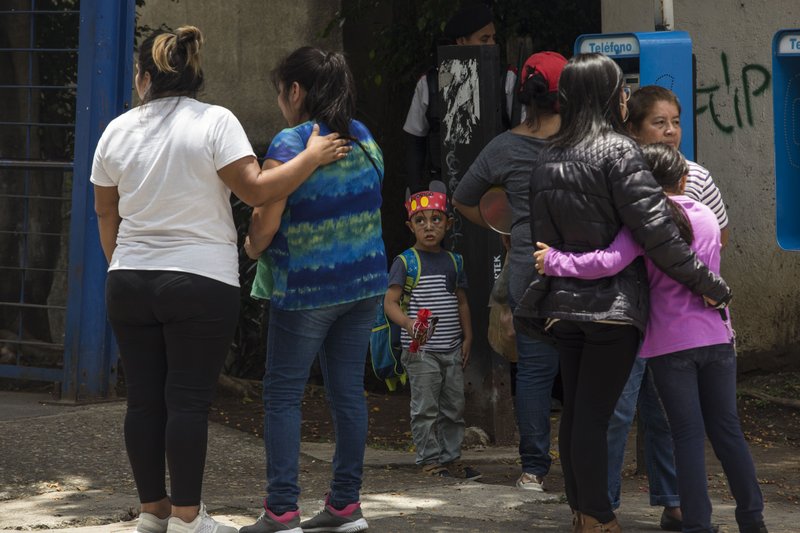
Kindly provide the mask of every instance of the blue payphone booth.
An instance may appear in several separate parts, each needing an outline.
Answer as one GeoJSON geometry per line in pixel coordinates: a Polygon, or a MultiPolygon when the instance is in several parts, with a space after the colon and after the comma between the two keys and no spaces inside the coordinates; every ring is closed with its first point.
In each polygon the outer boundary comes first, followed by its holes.
{"type": "Polygon", "coordinates": [[[773,81],[773,108],[776,190],[776,229],[778,245],[787,250],[800,250],[800,29],[779,30],[773,38],[772,51],[773,81]]]}
{"type": "Polygon", "coordinates": [[[640,86],[656,85],[669,89],[675,93],[681,103],[681,116],[682,138],[680,150],[690,160],[695,160],[694,103],[694,87],[692,43],[688,33],[683,31],[669,31],[665,32],[644,32],[605,34],[588,34],[579,36],[575,42],[574,53],[601,53],[613,58],[621,68],[625,76],[625,83],[634,90],[640,86]]]}

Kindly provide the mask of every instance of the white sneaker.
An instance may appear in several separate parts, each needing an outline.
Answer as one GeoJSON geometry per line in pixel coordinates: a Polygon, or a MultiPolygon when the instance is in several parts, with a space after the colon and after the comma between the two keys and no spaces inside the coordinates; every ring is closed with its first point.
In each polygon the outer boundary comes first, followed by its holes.
{"type": "Polygon", "coordinates": [[[198,515],[192,522],[188,523],[176,517],[169,518],[168,527],[165,533],[238,533],[238,529],[234,527],[223,525],[217,522],[206,513],[205,505],[201,502],[198,515]]]}
{"type": "Polygon", "coordinates": [[[539,492],[544,492],[544,485],[543,487],[544,478],[525,472],[524,471],[519,478],[516,483],[517,488],[525,490],[531,490],[539,492]]]}
{"type": "Polygon", "coordinates": [[[167,532],[169,517],[162,519],[160,519],[153,514],[142,512],[139,516],[135,533],[165,533],[167,532]]]}

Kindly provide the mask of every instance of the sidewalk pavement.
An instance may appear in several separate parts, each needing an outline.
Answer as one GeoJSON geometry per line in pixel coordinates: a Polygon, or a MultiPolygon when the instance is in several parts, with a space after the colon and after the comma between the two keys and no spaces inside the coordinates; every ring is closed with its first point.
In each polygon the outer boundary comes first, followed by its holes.
{"type": "MultiPolygon", "coordinates": [[[[122,438],[123,401],[78,406],[48,403],[47,395],[0,392],[0,530],[41,530],[80,533],[133,533],[138,504],[122,438]]],[[[559,488],[543,493],[519,490],[513,485],[519,473],[516,447],[491,447],[479,450],[465,450],[463,460],[485,473],[481,482],[426,477],[415,467],[412,453],[368,448],[366,455],[361,506],[373,532],[468,532],[569,531],[571,515],[559,488]]],[[[228,525],[242,526],[252,523],[260,511],[264,487],[264,453],[261,439],[212,422],[209,432],[209,448],[204,486],[204,500],[210,514],[228,525]]],[[[320,510],[330,475],[333,444],[303,442],[300,466],[302,492],[300,505],[304,520],[320,510]]],[[[639,490],[624,491],[621,517],[625,531],[658,531],[660,508],[649,507],[646,491],[639,490]]],[[[733,523],[733,508],[730,501],[714,502],[716,511],[733,523]]],[[[792,531],[771,527],[770,532],[792,531]]],[[[796,514],[787,523],[798,524],[796,514]]],[[[561,478],[556,468],[550,477],[561,478]]]]}

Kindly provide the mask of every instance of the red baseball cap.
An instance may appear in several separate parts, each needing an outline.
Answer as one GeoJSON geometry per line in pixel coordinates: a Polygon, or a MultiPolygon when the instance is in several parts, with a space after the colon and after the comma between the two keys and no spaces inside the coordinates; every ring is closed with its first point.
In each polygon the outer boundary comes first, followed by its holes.
{"type": "Polygon", "coordinates": [[[537,73],[541,74],[548,83],[549,92],[557,92],[558,88],[558,82],[562,71],[567,61],[560,53],[549,51],[545,51],[532,54],[525,62],[521,72],[520,83],[520,89],[530,77],[537,73]]]}

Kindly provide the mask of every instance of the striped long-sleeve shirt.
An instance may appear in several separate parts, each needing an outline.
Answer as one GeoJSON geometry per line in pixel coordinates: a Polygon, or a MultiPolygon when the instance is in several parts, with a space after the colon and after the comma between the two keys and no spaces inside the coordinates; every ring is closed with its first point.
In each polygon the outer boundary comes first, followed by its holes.
{"type": "Polygon", "coordinates": [[[689,168],[685,191],[685,195],[709,207],[716,217],[721,230],[727,227],[729,221],[722,196],[718,188],[714,182],[709,170],[698,164],[692,161],[687,160],[689,168]]]}

